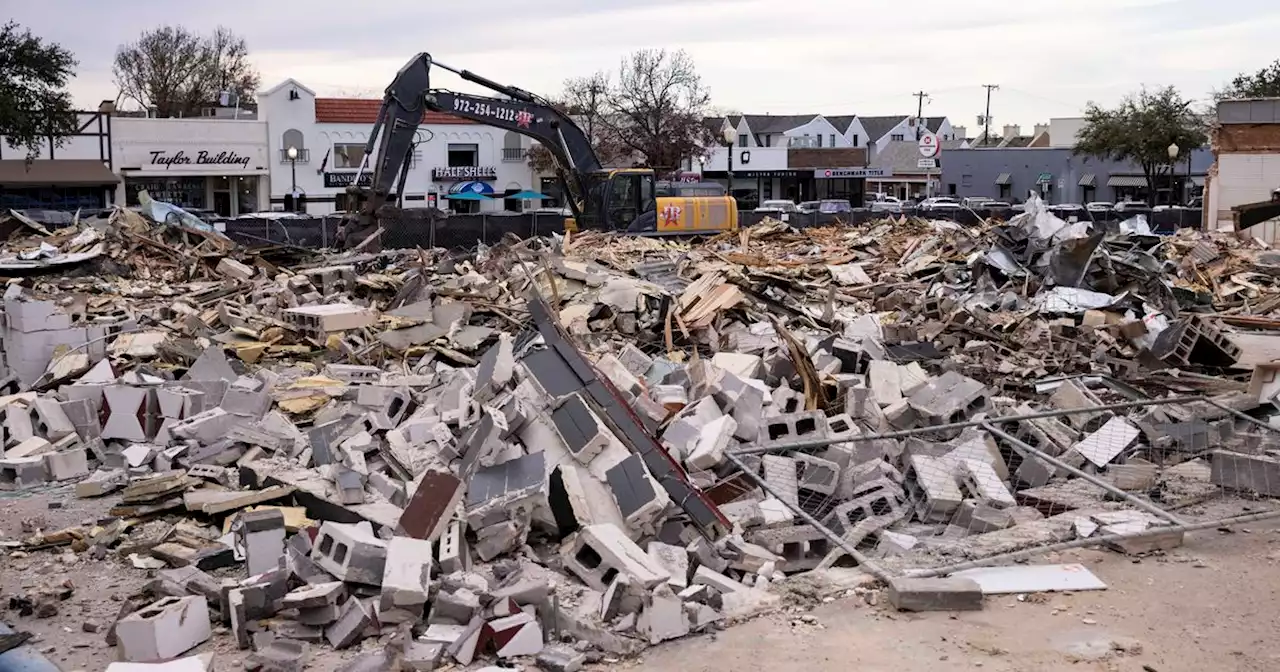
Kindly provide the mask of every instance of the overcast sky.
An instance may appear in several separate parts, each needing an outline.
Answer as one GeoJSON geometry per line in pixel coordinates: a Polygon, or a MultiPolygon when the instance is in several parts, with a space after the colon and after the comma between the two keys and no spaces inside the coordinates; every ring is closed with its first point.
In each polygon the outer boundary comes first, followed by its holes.
{"type": "MultiPolygon", "coordinates": [[[[425,50],[442,62],[543,94],[557,93],[564,78],[615,67],[626,52],[645,47],[682,48],[692,55],[717,107],[752,113],[807,113],[881,115],[915,112],[914,91],[928,91],[927,116],[946,116],[973,131],[986,99],[982,84],[1000,84],[991,105],[995,124],[1018,123],[1026,127],[1053,117],[1076,116],[1089,99],[1110,105],[1139,86],[1176,85],[1189,97],[1202,99],[1238,72],[1255,70],[1280,56],[1273,46],[1280,31],[1280,4],[1272,0],[1041,0],[1031,3],[990,0],[924,0],[878,3],[831,0],[494,0],[466,3],[395,0],[218,0],[213,2],[50,0],[0,0],[1,13],[72,50],[81,62],[73,90],[78,104],[89,107],[116,96],[110,64],[118,45],[134,40],[142,30],[169,22],[204,31],[224,24],[246,38],[266,88],[292,76],[322,95],[378,94],[412,55],[425,50]]],[[[450,73],[440,72],[438,86],[475,91],[450,73]]]]}

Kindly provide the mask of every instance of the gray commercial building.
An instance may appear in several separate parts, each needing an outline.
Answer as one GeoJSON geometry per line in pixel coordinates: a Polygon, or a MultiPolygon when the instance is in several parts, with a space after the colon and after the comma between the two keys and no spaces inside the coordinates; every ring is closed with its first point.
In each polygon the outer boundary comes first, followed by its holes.
{"type": "Polygon", "coordinates": [[[1183,202],[1203,189],[1205,176],[1213,161],[1212,152],[1207,148],[1195,150],[1175,167],[1172,181],[1167,173],[1157,176],[1157,194],[1150,195],[1141,169],[1133,164],[1076,155],[1068,148],[1006,148],[1002,149],[956,149],[943,151],[940,160],[942,174],[941,193],[962,198],[978,196],[1013,201],[1024,201],[1033,190],[1051,203],[1084,203],[1098,201],[1140,200],[1156,205],[1170,203],[1170,186],[1174,201],[1183,202]]]}

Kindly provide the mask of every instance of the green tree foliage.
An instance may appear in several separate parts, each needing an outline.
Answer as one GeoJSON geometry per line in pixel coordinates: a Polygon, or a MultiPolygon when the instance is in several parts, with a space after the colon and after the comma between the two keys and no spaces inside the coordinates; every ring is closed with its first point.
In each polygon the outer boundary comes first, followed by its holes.
{"type": "Polygon", "coordinates": [[[1191,108],[1195,101],[1185,100],[1173,86],[1154,90],[1143,89],[1126,97],[1117,107],[1108,109],[1091,102],[1086,108],[1084,125],[1078,136],[1074,150],[1076,154],[1134,163],[1143,170],[1149,193],[1154,194],[1156,190],[1156,176],[1166,171],[1171,163],[1167,148],[1175,144],[1180,149],[1176,161],[1184,160],[1192,150],[1203,146],[1207,141],[1205,120],[1191,108]]]}
{"type": "Polygon", "coordinates": [[[76,132],[78,126],[71,96],[66,87],[73,76],[77,62],[70,51],[56,44],[45,42],[14,22],[9,22],[0,27],[0,136],[4,136],[5,144],[14,149],[26,149],[26,155],[30,160],[38,157],[45,142],[50,141],[59,146],[65,141],[65,137],[76,132]]]}
{"type": "Polygon", "coordinates": [[[1251,98],[1280,97],[1280,59],[1251,74],[1243,73],[1234,78],[1225,88],[1214,93],[1215,100],[1251,98]]]}

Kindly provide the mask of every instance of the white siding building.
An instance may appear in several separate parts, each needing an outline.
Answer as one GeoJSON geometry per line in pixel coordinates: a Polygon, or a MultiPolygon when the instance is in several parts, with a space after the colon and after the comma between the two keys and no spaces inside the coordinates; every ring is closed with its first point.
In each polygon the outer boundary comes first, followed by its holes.
{"type": "MultiPolygon", "coordinates": [[[[304,195],[307,213],[326,214],[353,207],[345,189],[354,182],[364,160],[364,151],[381,105],[381,99],[318,98],[313,91],[291,78],[259,95],[259,116],[265,120],[271,181],[270,201],[274,210],[282,208],[287,194],[296,191],[304,195]],[[297,149],[296,159],[289,159],[289,147],[297,149]]],[[[518,134],[439,113],[427,112],[417,134],[417,143],[404,185],[403,208],[436,206],[461,212],[519,210],[523,203],[500,198],[524,190],[539,190],[525,155],[531,142],[518,134]],[[493,197],[483,201],[447,200],[448,195],[462,192],[478,193],[493,197]]],[[[373,169],[369,166],[360,179],[367,185],[373,169]]]]}

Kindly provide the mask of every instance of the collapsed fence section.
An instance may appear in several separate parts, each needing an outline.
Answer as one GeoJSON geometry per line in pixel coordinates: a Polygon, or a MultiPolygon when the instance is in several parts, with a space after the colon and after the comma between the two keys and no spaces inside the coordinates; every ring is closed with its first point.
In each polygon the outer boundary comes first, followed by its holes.
{"type": "Polygon", "coordinates": [[[1280,447],[1280,430],[1217,400],[1197,397],[1103,401],[1112,389],[1103,378],[1054,380],[1049,410],[1021,407],[995,409],[957,385],[938,396],[925,386],[886,406],[870,390],[851,390],[840,416],[811,411],[765,418],[763,443],[730,451],[729,459],[749,481],[742,496],[721,508],[746,529],[746,539],[784,557],[788,571],[831,566],[845,557],[883,580],[894,575],[938,575],[1055,550],[1100,545],[1132,554],[1180,546],[1186,532],[1280,516],[1280,462],[1273,451],[1280,447]]]}

